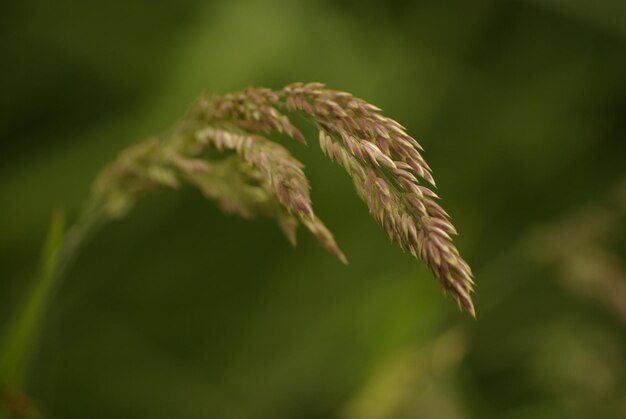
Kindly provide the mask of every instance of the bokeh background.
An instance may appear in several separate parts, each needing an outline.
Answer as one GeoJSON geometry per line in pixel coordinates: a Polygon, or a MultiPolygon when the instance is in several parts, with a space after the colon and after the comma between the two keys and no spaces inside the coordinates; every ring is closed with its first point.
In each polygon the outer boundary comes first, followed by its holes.
{"type": "Polygon", "coordinates": [[[378,104],[424,144],[444,202],[461,234],[456,243],[476,273],[477,322],[459,311],[423,266],[391,244],[354,193],[348,176],[322,156],[314,140],[306,148],[280,138],[307,166],[316,212],[327,222],[352,264],[346,268],[323,251],[303,232],[297,249],[291,248],[270,219],[246,220],[225,216],[193,190],[157,193],[143,200],[126,219],[111,223],[89,244],[65,280],[47,317],[27,386],[28,394],[47,418],[297,418],[396,419],[413,418],[626,418],[626,2],[620,0],[414,1],[225,1],[175,0],[145,1],[20,0],[0,4],[0,326],[4,325],[35,269],[52,210],[63,207],[70,219],[76,215],[96,173],[125,146],[168,128],[201,92],[226,93],[252,84],[278,88],[293,81],[320,81],[378,104]]]}

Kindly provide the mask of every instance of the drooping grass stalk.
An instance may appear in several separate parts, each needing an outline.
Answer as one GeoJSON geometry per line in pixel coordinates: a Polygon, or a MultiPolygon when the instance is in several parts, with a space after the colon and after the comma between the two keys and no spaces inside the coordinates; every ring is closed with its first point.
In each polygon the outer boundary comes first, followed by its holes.
{"type": "Polygon", "coordinates": [[[284,147],[264,136],[271,133],[284,134],[306,145],[306,140],[284,112],[298,113],[313,121],[319,132],[319,143],[324,154],[344,168],[351,177],[358,194],[367,205],[372,215],[395,243],[426,263],[445,291],[450,293],[460,306],[474,317],[474,308],[470,295],[473,289],[472,273],[452,242],[452,236],[456,234],[448,215],[436,201],[432,171],[422,156],[423,147],[397,122],[382,115],[380,109],[346,92],[332,90],[319,83],[295,83],[277,91],[264,88],[248,88],[236,93],[211,98],[201,97],[167,133],[129,147],[101,172],[95,181],[91,195],[76,222],[64,233],[61,215],[54,218],[42,259],[41,268],[24,300],[9,323],[0,347],[0,391],[11,394],[22,389],[28,363],[46,312],[65,273],[79,253],[81,247],[105,221],[124,216],[144,194],[159,188],[179,188],[184,182],[195,186],[209,199],[214,201],[226,212],[250,218],[258,214],[274,218],[289,241],[295,245],[297,226],[302,225],[331,253],[346,264],[347,259],[324,224],[314,213],[309,191],[310,187],[301,163],[284,147]]]}

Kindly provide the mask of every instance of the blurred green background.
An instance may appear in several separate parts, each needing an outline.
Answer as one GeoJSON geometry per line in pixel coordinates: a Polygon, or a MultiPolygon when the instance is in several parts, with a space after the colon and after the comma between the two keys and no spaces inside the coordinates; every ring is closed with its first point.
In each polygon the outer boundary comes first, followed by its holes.
{"type": "Polygon", "coordinates": [[[302,232],[298,248],[292,250],[270,219],[247,221],[225,216],[193,190],[158,193],[143,200],[126,219],[107,225],[85,250],[65,280],[45,321],[26,391],[47,418],[445,418],[626,418],[626,5],[623,0],[415,1],[219,1],[181,0],[141,1],[19,0],[0,4],[0,139],[0,328],[5,324],[34,271],[52,210],[63,207],[72,220],[98,171],[125,146],[168,128],[201,92],[224,93],[252,85],[277,88],[294,81],[320,81],[370,101],[401,122],[425,146],[444,203],[461,234],[456,243],[476,274],[477,321],[458,311],[424,266],[392,245],[358,199],[346,174],[324,158],[313,140],[307,148],[281,139],[307,166],[316,212],[327,222],[352,264],[344,268],[302,232]]]}

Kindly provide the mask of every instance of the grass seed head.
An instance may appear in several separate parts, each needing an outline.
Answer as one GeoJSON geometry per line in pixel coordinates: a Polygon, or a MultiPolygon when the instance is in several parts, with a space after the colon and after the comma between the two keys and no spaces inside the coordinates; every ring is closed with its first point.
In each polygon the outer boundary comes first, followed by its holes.
{"type": "Polygon", "coordinates": [[[394,242],[426,264],[442,286],[466,310],[474,316],[472,298],[473,280],[470,268],[460,255],[452,240],[456,232],[448,214],[437,202],[438,197],[432,190],[435,184],[431,169],[422,156],[423,148],[399,123],[383,115],[379,108],[346,92],[328,89],[321,83],[294,83],[280,90],[250,87],[239,92],[211,98],[201,97],[182,121],[168,134],[158,139],[152,139],[127,149],[99,177],[94,190],[112,216],[119,216],[126,212],[143,193],[158,187],[177,188],[183,179],[198,187],[207,198],[217,201],[222,209],[248,218],[258,214],[274,217],[290,242],[296,244],[296,228],[301,223],[317,238],[320,244],[345,263],[346,258],[337,245],[331,233],[314,213],[309,192],[310,188],[301,163],[291,155],[287,149],[264,136],[271,134],[284,134],[304,144],[304,137],[284,112],[300,113],[313,121],[319,130],[319,144],[324,154],[344,168],[351,177],[358,195],[367,205],[371,214],[394,242]],[[226,157],[216,158],[215,153],[226,157]]]}

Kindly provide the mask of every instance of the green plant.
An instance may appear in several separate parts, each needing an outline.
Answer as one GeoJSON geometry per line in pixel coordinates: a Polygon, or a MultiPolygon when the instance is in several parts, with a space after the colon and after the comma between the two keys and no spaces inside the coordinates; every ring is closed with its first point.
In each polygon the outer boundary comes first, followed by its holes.
{"type": "Polygon", "coordinates": [[[195,186],[208,198],[215,201],[224,211],[248,218],[258,214],[275,218],[289,241],[296,244],[296,228],[301,224],[317,238],[321,245],[346,264],[346,259],[330,232],[314,213],[302,164],[283,147],[264,136],[272,133],[285,134],[302,143],[307,142],[285,113],[299,113],[312,121],[319,130],[319,140],[322,151],[348,172],[359,195],[390,238],[404,249],[425,262],[443,287],[470,314],[475,315],[470,295],[473,283],[470,269],[460,256],[450,237],[456,233],[447,214],[436,202],[437,196],[427,184],[434,186],[431,170],[421,155],[422,148],[399,123],[382,115],[380,109],[348,93],[328,89],[318,83],[295,83],[277,91],[264,88],[248,88],[240,92],[211,98],[201,97],[175,126],[164,134],[127,148],[96,179],[91,195],[76,223],[65,233],[61,221],[54,222],[39,278],[35,284],[37,297],[26,300],[7,330],[0,354],[0,385],[7,390],[21,387],[28,355],[53,288],[77,254],[77,250],[96,229],[106,221],[124,216],[141,196],[157,188],[179,188],[184,181],[195,186]]]}

